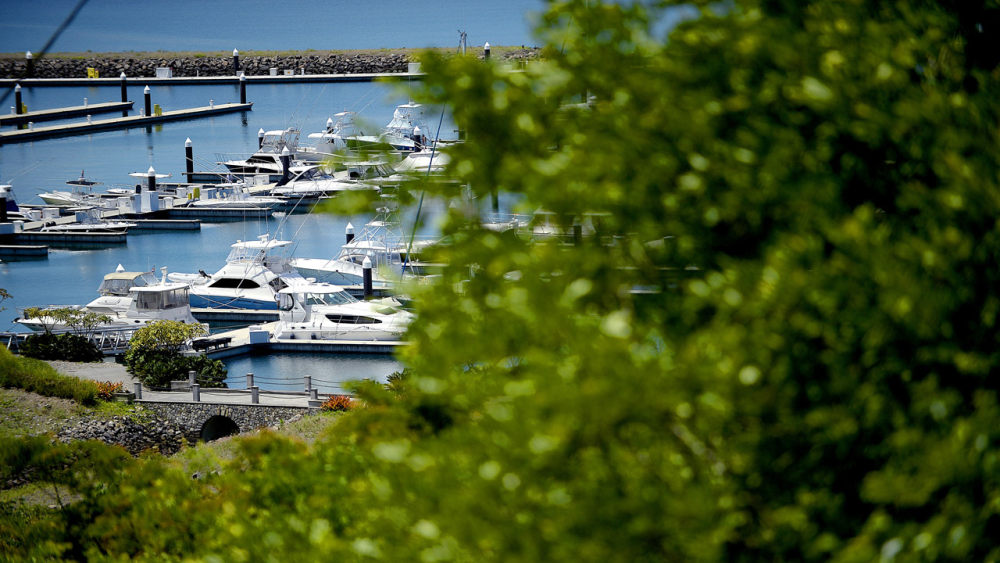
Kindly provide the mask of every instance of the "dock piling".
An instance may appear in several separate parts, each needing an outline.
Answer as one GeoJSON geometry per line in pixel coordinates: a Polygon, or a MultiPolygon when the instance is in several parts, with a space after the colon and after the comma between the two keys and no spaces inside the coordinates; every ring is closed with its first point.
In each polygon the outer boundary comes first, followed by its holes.
{"type": "Polygon", "coordinates": [[[243,104],[247,103],[246,100],[246,78],[244,73],[240,73],[239,83],[240,97],[240,103],[243,104]]]}
{"type": "Polygon", "coordinates": [[[371,298],[373,295],[372,268],[372,263],[369,257],[367,255],[363,261],[362,265],[363,271],[363,276],[364,298],[367,299],[371,298]]]}
{"type": "Polygon", "coordinates": [[[144,110],[144,116],[148,117],[152,115],[151,98],[151,92],[148,84],[144,89],[144,103],[145,101],[144,110]]]}
{"type": "Polygon", "coordinates": [[[286,184],[290,178],[291,154],[287,146],[285,146],[282,150],[280,158],[282,169],[282,175],[281,179],[278,183],[279,186],[286,184]]]}
{"type": "MultiPolygon", "coordinates": [[[[154,169],[151,165],[147,172],[147,179],[148,191],[154,194],[151,198],[155,197],[156,187],[156,174],[154,169]]],[[[192,378],[194,373],[192,370],[189,374],[192,378]]]]}
{"type": "Polygon", "coordinates": [[[185,158],[187,178],[189,183],[194,172],[193,153],[193,145],[191,139],[187,138],[185,142],[185,158]]]}
{"type": "Polygon", "coordinates": [[[31,51],[27,51],[25,55],[26,63],[26,77],[34,77],[34,62],[33,55],[31,51]]]}
{"type": "MultiPolygon", "coordinates": [[[[126,84],[127,80],[126,75],[123,70],[120,75],[120,94],[122,103],[127,103],[127,88],[126,84]]],[[[128,111],[123,109],[122,113],[122,117],[128,117],[128,111]]]]}
{"type": "MultiPolygon", "coordinates": [[[[16,114],[20,115],[24,113],[24,109],[22,101],[22,97],[21,88],[20,84],[16,84],[14,89],[15,95],[15,106],[16,114]]],[[[23,129],[25,125],[18,125],[18,129],[23,129]]]]}
{"type": "Polygon", "coordinates": [[[233,51],[233,69],[234,75],[239,75],[240,73],[239,56],[239,52],[236,48],[233,51]]]}
{"type": "Polygon", "coordinates": [[[349,222],[345,229],[345,238],[347,244],[351,243],[355,238],[354,229],[353,225],[349,222]]]}
{"type": "Polygon", "coordinates": [[[491,47],[488,41],[484,45],[484,60],[489,60],[491,55],[491,47]]]}
{"type": "Polygon", "coordinates": [[[263,140],[265,135],[265,131],[261,127],[258,132],[258,149],[262,148],[263,140]]]}

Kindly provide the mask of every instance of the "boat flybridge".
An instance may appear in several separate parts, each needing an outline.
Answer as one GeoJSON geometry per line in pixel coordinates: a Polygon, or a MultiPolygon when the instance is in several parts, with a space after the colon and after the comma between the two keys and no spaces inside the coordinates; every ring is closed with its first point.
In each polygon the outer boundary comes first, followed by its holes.
{"type": "Polygon", "coordinates": [[[401,309],[397,301],[390,299],[360,301],[348,293],[343,287],[326,283],[308,282],[283,289],[279,292],[279,320],[274,330],[274,338],[280,340],[367,341],[400,341],[413,318],[413,314],[401,309]]]}

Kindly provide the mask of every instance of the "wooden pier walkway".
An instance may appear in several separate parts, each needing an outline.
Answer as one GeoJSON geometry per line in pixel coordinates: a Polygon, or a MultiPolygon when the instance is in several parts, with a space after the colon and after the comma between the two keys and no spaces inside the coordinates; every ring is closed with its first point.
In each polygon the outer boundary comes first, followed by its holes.
{"type": "Polygon", "coordinates": [[[87,134],[100,131],[140,127],[164,122],[196,118],[206,116],[252,110],[252,102],[244,104],[234,103],[167,111],[159,115],[144,116],[144,115],[124,117],[86,122],[48,126],[22,130],[0,133],[0,145],[5,144],[76,135],[87,134]]]}
{"type": "Polygon", "coordinates": [[[76,117],[131,110],[134,102],[110,102],[33,111],[21,114],[10,114],[0,115],[0,126],[26,124],[30,122],[39,122],[76,117]]]}

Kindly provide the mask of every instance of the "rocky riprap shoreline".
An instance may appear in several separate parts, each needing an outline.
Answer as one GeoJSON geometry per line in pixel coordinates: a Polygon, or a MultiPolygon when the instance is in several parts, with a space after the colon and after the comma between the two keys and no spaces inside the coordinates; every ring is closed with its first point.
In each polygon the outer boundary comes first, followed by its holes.
{"type": "MultiPolygon", "coordinates": [[[[204,56],[192,56],[178,57],[166,55],[162,57],[153,56],[135,57],[47,57],[34,60],[32,78],[87,78],[87,68],[95,68],[101,78],[118,78],[123,71],[128,78],[155,77],[157,68],[170,67],[173,77],[218,76],[230,76],[234,74],[232,57],[204,56]]],[[[240,68],[248,76],[266,76],[275,68],[280,76],[289,70],[297,74],[333,74],[400,73],[407,71],[411,58],[408,54],[394,53],[312,54],[305,53],[286,56],[239,56],[240,68]]],[[[26,78],[26,60],[22,58],[0,58],[0,76],[9,79],[26,78]]],[[[533,47],[504,52],[501,59],[516,62],[538,58],[539,50],[533,47]]]]}
{"type": "Polygon", "coordinates": [[[109,418],[93,418],[82,420],[75,425],[64,429],[57,434],[57,440],[66,441],[95,439],[110,444],[120,445],[133,455],[137,455],[149,449],[154,448],[164,455],[171,455],[180,450],[184,443],[185,434],[181,427],[155,416],[141,422],[125,416],[116,416],[109,418]]]}

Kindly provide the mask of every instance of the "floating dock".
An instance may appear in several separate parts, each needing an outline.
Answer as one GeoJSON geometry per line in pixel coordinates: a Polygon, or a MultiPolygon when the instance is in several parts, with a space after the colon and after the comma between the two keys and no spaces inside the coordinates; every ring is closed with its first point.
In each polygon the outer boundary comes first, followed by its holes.
{"type": "Polygon", "coordinates": [[[45,242],[58,245],[109,245],[126,243],[126,232],[82,232],[60,231],[23,231],[14,235],[17,241],[45,242]]]}
{"type": "Polygon", "coordinates": [[[125,111],[131,110],[134,102],[112,102],[75,106],[28,112],[21,114],[8,114],[0,115],[0,126],[17,125],[33,122],[39,122],[106,113],[125,111]]]}
{"type": "Polygon", "coordinates": [[[216,208],[192,206],[193,207],[172,207],[166,208],[168,216],[174,218],[180,218],[199,219],[216,222],[225,221],[239,221],[250,218],[265,218],[270,216],[275,210],[268,207],[220,207],[216,208]]]}
{"type": "Polygon", "coordinates": [[[136,226],[129,228],[129,232],[164,231],[187,230],[195,231],[201,229],[201,221],[194,219],[127,219],[128,222],[135,223],[136,226]]]}
{"type": "Polygon", "coordinates": [[[48,254],[48,247],[43,245],[0,245],[0,258],[47,258],[48,254]]]}
{"type": "Polygon", "coordinates": [[[51,138],[85,134],[102,131],[132,128],[172,121],[190,119],[214,115],[252,110],[252,102],[243,104],[239,103],[222,104],[162,112],[160,115],[141,115],[77,123],[48,126],[0,133],[0,145],[51,138]]]}
{"type": "Polygon", "coordinates": [[[392,354],[401,346],[405,346],[406,342],[392,341],[343,341],[280,339],[272,338],[277,322],[272,322],[215,334],[195,343],[196,349],[204,350],[208,357],[217,359],[242,355],[275,352],[347,353],[354,354],[376,354],[387,355],[392,354]]]}

